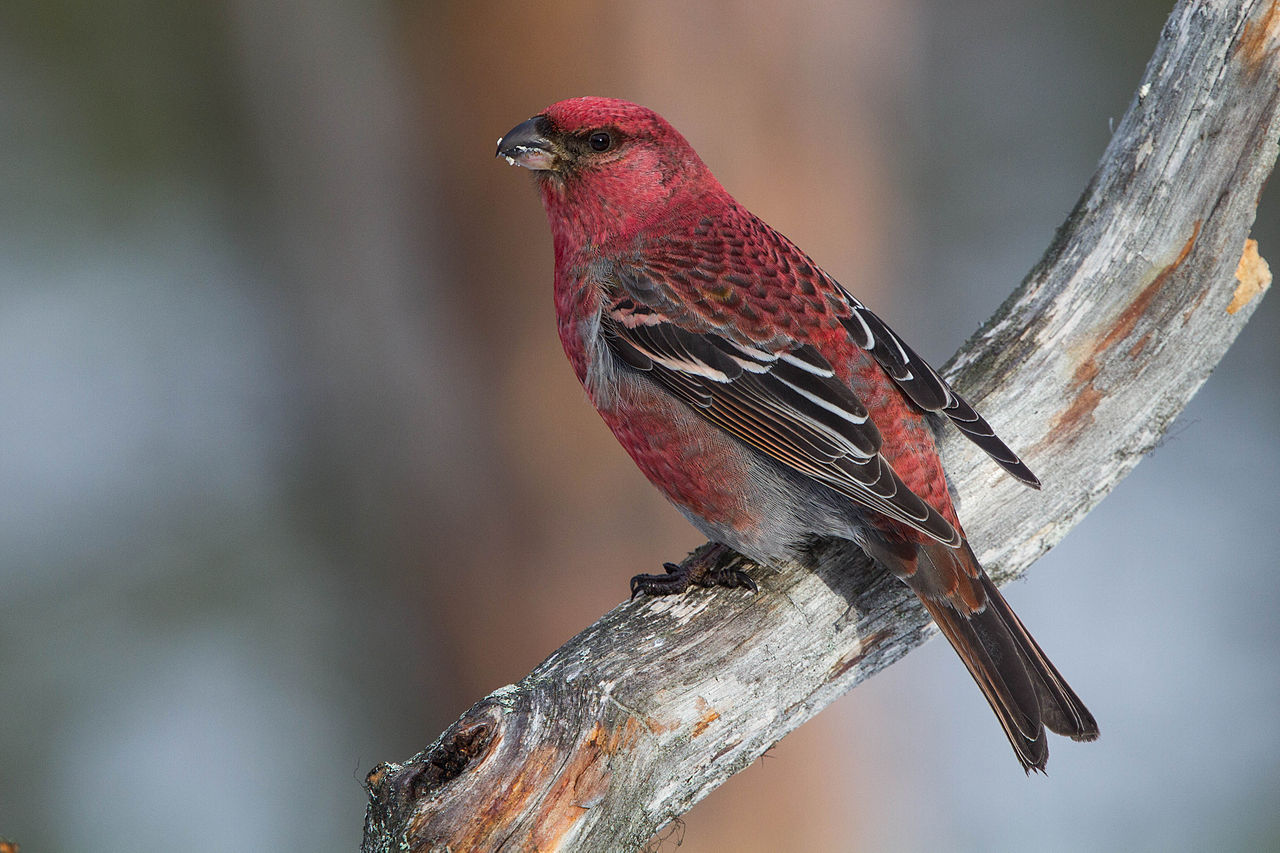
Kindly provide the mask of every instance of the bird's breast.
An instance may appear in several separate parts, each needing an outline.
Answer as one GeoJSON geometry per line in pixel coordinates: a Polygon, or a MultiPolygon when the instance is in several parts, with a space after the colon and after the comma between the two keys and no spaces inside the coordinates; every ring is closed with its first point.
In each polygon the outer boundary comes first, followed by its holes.
{"type": "Polygon", "coordinates": [[[616,361],[601,333],[603,293],[594,276],[586,269],[581,271],[557,270],[555,286],[555,305],[558,331],[562,345],[575,374],[597,409],[612,408],[616,401],[616,361]]]}

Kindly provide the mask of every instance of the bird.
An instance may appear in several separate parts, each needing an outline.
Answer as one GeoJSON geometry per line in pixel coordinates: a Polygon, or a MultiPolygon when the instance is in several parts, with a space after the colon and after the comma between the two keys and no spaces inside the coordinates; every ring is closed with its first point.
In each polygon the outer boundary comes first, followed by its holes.
{"type": "Polygon", "coordinates": [[[517,125],[498,140],[497,156],[533,172],[550,227],[554,254],[554,299],[558,333],[569,362],[592,404],[645,476],[715,545],[703,558],[631,579],[632,596],[679,594],[691,586],[757,588],[741,569],[716,569],[725,548],[762,565],[804,563],[822,541],[847,540],[912,589],[982,690],[1025,772],[1043,771],[1048,757],[1047,730],[1084,742],[1099,736],[1095,719],[1031,636],[980,564],[964,535],[936,445],[936,431],[954,425],[1015,479],[1038,490],[1041,482],[962,396],[875,314],[795,245],[735,200],[681,134],[652,109],[612,97],[563,99],[517,125]]]}

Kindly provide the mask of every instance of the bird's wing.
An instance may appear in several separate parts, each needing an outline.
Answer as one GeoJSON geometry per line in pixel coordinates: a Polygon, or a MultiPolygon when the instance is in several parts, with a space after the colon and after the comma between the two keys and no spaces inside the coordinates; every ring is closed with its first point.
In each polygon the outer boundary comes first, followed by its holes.
{"type": "Polygon", "coordinates": [[[663,310],[668,307],[654,280],[626,274],[613,291],[602,315],[601,330],[611,350],[626,364],[649,375],[707,420],[760,452],[878,512],[950,546],[959,546],[961,535],[940,513],[910,490],[880,453],[882,439],[879,431],[855,393],[836,377],[831,365],[813,346],[791,340],[787,346],[767,346],[743,342],[704,328],[686,328],[676,302],[670,314],[663,310]]]}
{"type": "MultiPolygon", "coordinates": [[[[722,328],[736,341],[775,351],[787,346],[787,336],[774,336],[770,333],[789,319],[839,319],[851,342],[874,358],[908,399],[922,410],[946,416],[960,431],[1019,481],[1039,489],[1040,482],[1023,461],[997,436],[988,422],[875,314],[816,265],[790,241],[744,209],[736,207],[719,217],[706,217],[680,239],[648,247],[644,254],[614,268],[621,282],[636,303],[668,316],[677,324],[688,329],[722,328]]],[[[793,327],[790,331],[800,337],[803,330],[793,327]]]]}
{"type": "Polygon", "coordinates": [[[941,378],[932,367],[906,344],[876,315],[840,286],[836,285],[850,305],[851,313],[841,319],[855,344],[871,354],[907,397],[923,410],[943,414],[967,437],[1018,480],[1035,488],[1040,488],[1040,482],[1027,466],[995,433],[990,424],[941,378]]]}

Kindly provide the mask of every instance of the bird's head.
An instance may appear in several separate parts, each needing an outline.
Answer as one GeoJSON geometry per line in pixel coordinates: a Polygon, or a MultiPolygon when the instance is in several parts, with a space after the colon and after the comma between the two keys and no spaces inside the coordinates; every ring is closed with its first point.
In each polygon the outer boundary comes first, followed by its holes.
{"type": "Polygon", "coordinates": [[[583,97],[558,102],[512,129],[499,140],[496,155],[535,172],[558,244],[565,238],[572,244],[597,246],[634,237],[647,227],[674,215],[693,215],[724,192],[685,138],[653,110],[625,101],[599,97],[583,97]]]}

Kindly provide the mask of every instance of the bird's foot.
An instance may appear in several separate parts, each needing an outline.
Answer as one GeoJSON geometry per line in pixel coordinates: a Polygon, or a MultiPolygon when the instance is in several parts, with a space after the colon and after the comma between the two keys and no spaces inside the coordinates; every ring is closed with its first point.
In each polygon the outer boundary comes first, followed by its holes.
{"type": "Polygon", "coordinates": [[[651,596],[673,595],[685,592],[690,586],[740,588],[756,592],[759,588],[743,570],[736,568],[715,568],[722,556],[731,551],[727,546],[715,545],[700,554],[696,554],[684,564],[664,563],[665,574],[639,574],[630,579],[631,599],[642,593],[651,596]]]}

